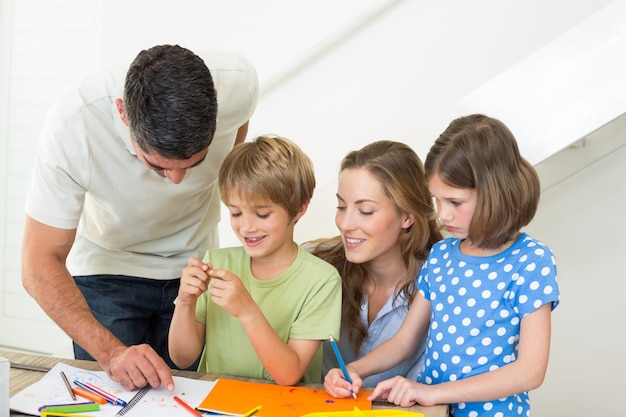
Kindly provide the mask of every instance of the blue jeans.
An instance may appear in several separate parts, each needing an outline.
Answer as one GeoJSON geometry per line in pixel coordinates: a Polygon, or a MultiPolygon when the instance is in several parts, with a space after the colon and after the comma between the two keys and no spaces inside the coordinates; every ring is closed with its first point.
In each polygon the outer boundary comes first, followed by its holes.
{"type": "MultiPolygon", "coordinates": [[[[76,284],[84,296],[95,318],[108,329],[127,346],[147,343],[160,355],[171,368],[178,369],[171,360],[168,351],[168,333],[174,309],[174,301],[178,293],[180,279],[168,280],[158,280],[118,275],[98,275],[96,276],[74,276],[76,284]]],[[[95,360],[90,354],[74,342],[74,354],[76,359],[95,360]]],[[[188,370],[197,370],[198,361],[188,368],[188,370]]]]}

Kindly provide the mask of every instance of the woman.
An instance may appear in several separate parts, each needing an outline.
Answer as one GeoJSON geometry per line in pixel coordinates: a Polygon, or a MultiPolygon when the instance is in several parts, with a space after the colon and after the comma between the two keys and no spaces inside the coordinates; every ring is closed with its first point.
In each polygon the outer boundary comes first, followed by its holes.
{"type": "MultiPolygon", "coordinates": [[[[321,239],[305,244],[316,255],[334,265],[342,277],[343,290],[341,332],[338,344],[343,359],[348,363],[358,359],[395,334],[401,324],[416,293],[416,277],[433,244],[441,239],[432,200],[425,181],[423,164],[417,155],[407,144],[391,141],[378,141],[350,153],[342,160],[338,182],[336,223],[341,235],[330,239],[321,239]]],[[[410,358],[383,373],[372,375],[364,380],[363,385],[373,387],[380,381],[396,375],[414,377],[420,371],[425,345],[421,343],[410,358]]],[[[324,343],[323,376],[329,369],[337,367],[336,358],[329,343],[324,343]]]]}

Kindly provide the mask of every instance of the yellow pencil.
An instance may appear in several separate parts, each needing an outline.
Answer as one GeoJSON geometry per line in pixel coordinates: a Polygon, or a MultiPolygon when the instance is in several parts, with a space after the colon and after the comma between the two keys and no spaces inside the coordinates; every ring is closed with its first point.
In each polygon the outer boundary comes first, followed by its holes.
{"type": "Polygon", "coordinates": [[[258,406],[250,410],[243,414],[242,415],[241,417],[248,417],[252,416],[258,412],[261,408],[261,405],[258,406]]]}

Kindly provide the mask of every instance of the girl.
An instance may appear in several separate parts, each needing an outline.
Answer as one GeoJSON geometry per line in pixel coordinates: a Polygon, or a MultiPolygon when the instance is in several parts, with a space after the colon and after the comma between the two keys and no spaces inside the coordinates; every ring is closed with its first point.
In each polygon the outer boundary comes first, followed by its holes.
{"type": "Polygon", "coordinates": [[[379,383],[369,399],[380,397],[401,406],[416,404],[429,405],[450,403],[452,416],[529,416],[528,391],[541,385],[547,368],[550,340],[550,314],[559,302],[555,259],[549,248],[520,230],[531,221],[536,211],[540,193],[538,176],[530,164],[521,157],[515,139],[506,126],[499,121],[482,115],[472,115],[454,120],[433,145],[425,162],[426,175],[441,221],[453,236],[434,245],[418,278],[419,293],[398,333],[369,355],[347,366],[354,385],[344,380],[336,369],[328,373],[324,383],[328,392],[336,396],[347,396],[351,387],[356,393],[361,387],[361,377],[389,368],[406,356],[429,325],[425,366],[416,381],[398,376],[379,383]]]}

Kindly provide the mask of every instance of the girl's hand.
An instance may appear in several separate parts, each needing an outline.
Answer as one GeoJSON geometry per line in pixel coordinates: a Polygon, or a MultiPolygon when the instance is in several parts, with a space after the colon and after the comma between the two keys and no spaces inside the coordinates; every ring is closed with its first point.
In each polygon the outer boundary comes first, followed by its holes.
{"type": "Polygon", "coordinates": [[[348,368],[349,375],[353,382],[350,384],[344,377],[342,370],[339,368],[332,368],[326,375],[324,379],[324,385],[326,392],[335,398],[345,398],[352,397],[351,389],[355,393],[359,392],[362,385],[362,380],[359,375],[353,372],[348,368]]]}
{"type": "Polygon", "coordinates": [[[212,265],[203,263],[201,260],[195,257],[191,257],[188,262],[187,266],[182,271],[177,303],[186,304],[190,304],[195,303],[198,297],[208,289],[209,277],[206,271],[210,270],[211,266],[212,265]]]}
{"type": "Polygon", "coordinates": [[[419,383],[400,376],[397,376],[378,383],[375,389],[367,399],[372,401],[378,398],[403,407],[409,407],[418,404],[426,406],[436,405],[434,399],[429,395],[431,390],[432,386],[419,383]]]}

